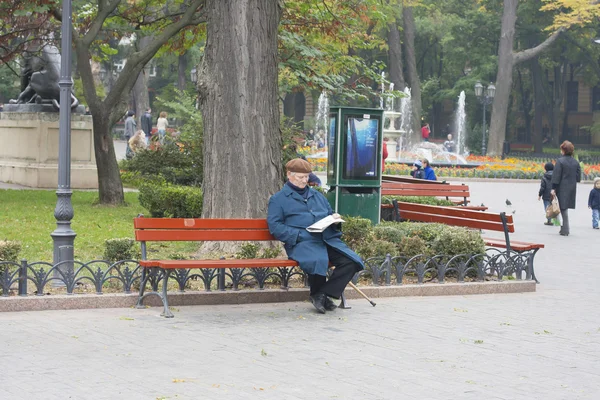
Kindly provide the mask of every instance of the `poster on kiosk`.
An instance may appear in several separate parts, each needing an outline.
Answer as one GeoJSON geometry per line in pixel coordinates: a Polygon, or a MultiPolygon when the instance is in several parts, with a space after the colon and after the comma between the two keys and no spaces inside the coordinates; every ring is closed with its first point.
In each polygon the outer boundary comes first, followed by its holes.
{"type": "Polygon", "coordinates": [[[382,165],[382,110],[340,107],[330,107],[328,134],[328,183],[330,187],[328,199],[333,209],[343,215],[359,216],[370,219],[375,223],[379,223],[380,213],[380,196],[382,165]]]}

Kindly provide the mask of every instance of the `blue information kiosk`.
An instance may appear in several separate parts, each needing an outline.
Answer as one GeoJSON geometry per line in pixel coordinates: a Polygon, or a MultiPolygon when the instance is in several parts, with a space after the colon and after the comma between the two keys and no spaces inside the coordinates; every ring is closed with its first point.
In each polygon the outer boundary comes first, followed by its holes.
{"type": "Polygon", "coordinates": [[[343,215],[358,216],[369,219],[375,224],[379,223],[381,206],[382,141],[383,110],[345,107],[331,107],[329,116],[327,181],[330,188],[327,197],[334,211],[343,215]]]}

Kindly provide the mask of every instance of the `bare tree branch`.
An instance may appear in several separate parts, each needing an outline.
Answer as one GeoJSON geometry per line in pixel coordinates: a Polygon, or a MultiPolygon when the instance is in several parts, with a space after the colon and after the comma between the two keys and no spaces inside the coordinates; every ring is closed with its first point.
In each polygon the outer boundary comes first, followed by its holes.
{"type": "Polygon", "coordinates": [[[539,45],[533,48],[527,49],[514,54],[513,65],[529,60],[539,55],[555,42],[560,35],[565,32],[565,28],[560,28],[539,45]]]}

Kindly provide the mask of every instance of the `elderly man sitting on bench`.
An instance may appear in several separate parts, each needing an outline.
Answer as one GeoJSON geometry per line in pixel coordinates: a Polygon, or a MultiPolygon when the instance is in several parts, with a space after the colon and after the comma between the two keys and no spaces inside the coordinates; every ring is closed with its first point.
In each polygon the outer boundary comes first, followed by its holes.
{"type": "Polygon", "coordinates": [[[310,289],[310,300],[319,313],[336,310],[337,306],[330,298],[339,299],[345,288],[357,271],[364,269],[364,265],[360,257],[342,242],[339,224],[332,224],[320,233],[310,233],[306,228],[329,215],[337,216],[333,211],[326,198],[321,193],[307,185],[309,175],[312,171],[311,164],[297,157],[286,164],[287,176],[288,180],[280,191],[274,194],[269,200],[267,221],[270,233],[276,238],[284,243],[284,247],[289,258],[298,262],[301,269],[308,274],[310,289]],[[336,267],[328,280],[327,277],[329,262],[336,267]]]}

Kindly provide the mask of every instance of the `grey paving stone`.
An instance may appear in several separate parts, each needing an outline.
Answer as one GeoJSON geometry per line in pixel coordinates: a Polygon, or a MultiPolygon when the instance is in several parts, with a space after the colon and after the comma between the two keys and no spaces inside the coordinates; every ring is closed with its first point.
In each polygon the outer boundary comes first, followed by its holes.
{"type": "Polygon", "coordinates": [[[600,232],[592,230],[586,202],[590,185],[579,185],[578,209],[571,213],[572,231],[569,237],[558,236],[558,228],[543,226],[542,206],[537,202],[537,183],[470,182],[473,204],[486,203],[493,211],[505,211],[504,199],[509,198],[515,207],[516,239],[545,242],[546,246],[537,256],[536,272],[541,282],[536,293],[435,297],[379,298],[375,309],[365,301],[352,300],[353,310],[340,310],[324,315],[315,314],[308,302],[266,304],[177,307],[176,318],[169,320],[158,317],[158,309],[109,309],[0,313],[0,339],[3,344],[0,388],[13,399],[216,399],[400,399],[579,399],[600,399],[600,291],[600,232]]]}

